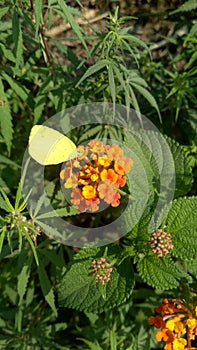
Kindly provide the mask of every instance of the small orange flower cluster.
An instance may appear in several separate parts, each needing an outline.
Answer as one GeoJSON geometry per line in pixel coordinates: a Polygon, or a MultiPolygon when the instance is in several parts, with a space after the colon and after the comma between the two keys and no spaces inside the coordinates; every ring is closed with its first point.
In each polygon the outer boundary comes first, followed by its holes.
{"type": "Polygon", "coordinates": [[[165,298],[160,306],[154,310],[160,315],[149,317],[149,324],[154,326],[158,329],[162,329],[156,333],[155,337],[157,341],[162,341],[165,343],[164,350],[174,350],[193,349],[191,346],[191,341],[194,340],[197,335],[197,306],[194,307],[194,310],[190,311],[185,305],[183,301],[179,299],[173,299],[169,301],[165,298]]]}
{"type": "Polygon", "coordinates": [[[125,174],[129,172],[134,162],[129,158],[125,157],[122,149],[117,144],[105,145],[100,141],[92,140],[85,146],[78,146],[78,155],[76,159],[65,163],[65,168],[60,172],[60,177],[64,184],[64,188],[71,189],[71,198],[70,202],[77,207],[78,210],[82,212],[87,211],[94,212],[98,210],[102,201],[116,208],[120,203],[121,196],[118,190],[119,188],[124,186],[126,182],[125,174]]]}
{"type": "Polygon", "coordinates": [[[91,274],[93,274],[96,282],[100,282],[103,285],[108,282],[110,281],[110,275],[112,271],[112,269],[113,268],[109,267],[109,264],[104,257],[101,257],[100,260],[95,260],[95,258],[92,262],[92,267],[91,274]]]}

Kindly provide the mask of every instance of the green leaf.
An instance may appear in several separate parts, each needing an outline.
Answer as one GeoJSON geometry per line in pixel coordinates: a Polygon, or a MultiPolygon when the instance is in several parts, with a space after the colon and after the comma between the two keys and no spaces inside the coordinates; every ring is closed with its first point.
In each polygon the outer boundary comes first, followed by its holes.
{"type": "Polygon", "coordinates": [[[77,88],[82,82],[83,81],[89,77],[90,76],[94,74],[105,67],[108,66],[108,60],[104,60],[104,59],[99,61],[89,68],[88,69],[76,85],[77,88]]]}
{"type": "Polygon", "coordinates": [[[101,43],[99,41],[98,43],[94,45],[87,55],[80,63],[77,67],[77,69],[80,69],[89,58],[94,56],[96,53],[96,52],[100,46],[101,43]]]}
{"type": "MultiPolygon", "coordinates": [[[[81,62],[77,56],[75,54],[69,47],[64,45],[64,44],[61,43],[56,40],[51,40],[56,47],[60,50],[67,59],[69,59],[72,64],[76,66],[81,62]]],[[[79,67],[78,68],[79,70],[79,67]]]]}
{"type": "Polygon", "coordinates": [[[190,59],[186,66],[185,65],[185,69],[191,68],[190,67],[197,59],[197,51],[195,51],[190,58],[190,59]]]}
{"type": "Polygon", "coordinates": [[[39,29],[39,27],[42,23],[42,17],[43,1],[41,0],[34,0],[34,11],[35,15],[36,29],[36,37],[37,37],[39,29]]]}
{"type": "Polygon", "coordinates": [[[10,208],[3,197],[2,197],[0,193],[0,208],[4,210],[9,213],[10,212],[10,208]]]}
{"type": "Polygon", "coordinates": [[[30,275],[32,260],[32,255],[28,256],[26,254],[26,252],[22,254],[20,254],[18,261],[18,267],[20,270],[20,271],[17,277],[18,280],[17,285],[17,289],[19,296],[19,305],[22,303],[24,295],[25,295],[27,287],[28,282],[30,275]]]}
{"type": "Polygon", "coordinates": [[[15,63],[16,60],[14,54],[13,56],[13,52],[9,49],[8,49],[2,44],[0,44],[0,50],[2,57],[4,57],[10,61],[15,63]]]}
{"type": "MultiPolygon", "coordinates": [[[[24,224],[24,227],[18,227],[18,230],[22,237],[23,234],[26,238],[32,250],[35,260],[37,265],[39,265],[39,262],[36,250],[33,242],[30,236],[29,237],[29,232],[27,232],[27,230],[24,224]]],[[[28,225],[27,226],[26,224],[27,228],[29,228],[28,225]]]]}
{"type": "Polygon", "coordinates": [[[134,92],[131,86],[129,84],[128,88],[129,90],[127,94],[129,95],[131,101],[130,102],[134,108],[136,112],[140,112],[140,108],[136,97],[134,92]]]}
{"type": "Polygon", "coordinates": [[[0,232],[0,253],[1,253],[3,245],[6,232],[6,227],[3,227],[0,232]]]}
{"type": "Polygon", "coordinates": [[[57,317],[57,310],[55,304],[55,299],[53,289],[51,285],[50,281],[47,275],[45,270],[41,264],[38,267],[38,271],[41,288],[44,296],[47,302],[57,317]]]}
{"type": "Polygon", "coordinates": [[[91,342],[93,341],[89,341],[85,339],[81,338],[77,338],[78,340],[82,340],[87,346],[88,344],[89,349],[94,350],[103,350],[103,347],[102,349],[96,340],[96,343],[91,342]]]}
{"type": "MultiPolygon", "coordinates": [[[[35,217],[36,222],[40,225],[45,229],[45,225],[43,225],[42,221],[39,220],[56,217],[61,216],[59,217],[67,216],[65,217],[79,214],[79,212],[75,207],[71,207],[68,211],[66,208],[61,208],[54,210],[50,212],[46,212],[35,217]]],[[[51,229],[54,233],[52,226],[51,229]]]]}
{"type": "Polygon", "coordinates": [[[74,259],[75,261],[86,260],[90,258],[95,258],[98,253],[99,255],[100,249],[101,248],[86,248],[84,249],[80,249],[78,253],[74,255],[74,259]]]}
{"type": "Polygon", "coordinates": [[[0,80],[0,97],[1,95],[0,104],[0,114],[1,118],[0,119],[1,133],[5,141],[9,153],[10,155],[12,141],[13,133],[12,121],[12,117],[9,104],[5,93],[4,91],[4,87],[1,78],[0,80]]]}
{"type": "Polygon", "coordinates": [[[185,40],[186,42],[191,40],[191,41],[195,40],[193,41],[196,42],[197,26],[197,22],[194,22],[194,23],[189,32],[185,40]],[[193,37],[195,38],[192,38],[193,37]]]}
{"type": "Polygon", "coordinates": [[[193,179],[192,169],[190,165],[188,157],[183,147],[179,145],[176,141],[166,136],[164,136],[169,145],[170,148],[174,159],[175,173],[176,178],[175,191],[175,197],[179,197],[184,195],[188,193],[192,187],[193,179]]]}
{"type": "Polygon", "coordinates": [[[137,136],[130,133],[125,135],[125,143],[131,153],[131,157],[133,160],[133,166],[131,170],[129,178],[131,197],[133,200],[131,207],[125,220],[126,222],[127,232],[129,232],[132,228],[140,219],[147,205],[152,218],[152,224],[150,221],[150,225],[153,225],[155,220],[164,206],[172,200],[173,196],[172,188],[173,172],[173,159],[167,143],[160,133],[143,129],[137,136]]]}
{"type": "Polygon", "coordinates": [[[153,107],[155,108],[159,116],[160,120],[161,121],[162,121],[159,109],[156,101],[152,94],[146,89],[144,87],[133,82],[130,82],[131,85],[137,89],[152,106],[153,107]]]}
{"type": "Polygon", "coordinates": [[[151,337],[149,333],[148,333],[145,325],[143,324],[141,324],[138,334],[136,338],[136,344],[135,342],[136,347],[134,348],[132,347],[125,350],[150,350],[151,346],[150,348],[151,337]]]}
{"type": "Polygon", "coordinates": [[[66,3],[62,0],[57,0],[58,4],[59,4],[60,8],[62,11],[62,17],[63,17],[68,21],[71,26],[73,30],[76,34],[78,38],[82,43],[86,50],[88,51],[88,49],[82,34],[81,32],[81,28],[80,27],[74,18],[72,14],[72,8],[66,5],[66,3]]]}
{"type": "Polygon", "coordinates": [[[115,105],[116,99],[116,91],[114,78],[113,67],[112,69],[113,65],[111,64],[109,64],[108,68],[108,72],[109,86],[112,98],[113,104],[114,105],[115,105]]]}
{"type": "Polygon", "coordinates": [[[69,211],[67,208],[60,208],[55,210],[57,215],[61,217],[65,217],[63,216],[67,217],[69,216],[78,215],[79,213],[79,212],[74,206],[70,206],[72,207],[69,207],[69,211]]]}
{"type": "Polygon", "coordinates": [[[197,1],[195,0],[189,0],[187,1],[181,5],[178,9],[175,10],[170,13],[171,15],[176,14],[180,12],[186,12],[191,11],[197,9],[197,1]]]}
{"type": "MultiPolygon", "coordinates": [[[[131,295],[134,284],[134,280],[133,269],[131,263],[130,258],[126,258],[118,265],[113,266],[113,272],[112,270],[110,281],[103,286],[105,290],[105,299],[104,297],[99,284],[95,282],[94,278],[90,273],[92,259],[89,259],[78,262],[72,263],[69,265],[66,273],[63,277],[61,282],[57,288],[60,306],[74,308],[80,310],[86,310],[89,312],[102,312],[102,311],[116,306],[122,303],[131,295]]],[[[113,259],[118,257],[121,251],[118,247],[116,253],[109,247],[106,259],[110,264],[110,254],[113,259]]],[[[102,249],[99,253],[96,258],[100,258],[102,255],[102,249]]]]}
{"type": "Polygon", "coordinates": [[[34,99],[35,104],[34,107],[34,124],[37,124],[40,119],[42,115],[42,113],[46,104],[47,95],[46,94],[44,95],[35,96],[37,97],[34,99]]]}
{"type": "Polygon", "coordinates": [[[197,257],[196,259],[188,261],[186,267],[187,265],[187,269],[189,273],[195,276],[196,279],[197,277],[197,257]]]}
{"type": "Polygon", "coordinates": [[[27,198],[23,200],[22,193],[22,187],[21,180],[20,182],[17,189],[15,201],[15,205],[14,207],[16,212],[20,212],[23,211],[26,205],[26,204],[28,197],[27,195],[27,198]]]}
{"type": "Polygon", "coordinates": [[[84,133],[82,133],[82,134],[78,136],[78,144],[84,143],[83,142],[88,140],[91,139],[98,137],[97,135],[102,131],[102,126],[100,125],[93,126],[93,123],[90,128],[84,133]]]}
{"type": "Polygon", "coordinates": [[[55,249],[51,250],[46,249],[46,247],[43,247],[43,249],[39,249],[39,254],[42,254],[45,258],[46,256],[47,261],[53,262],[52,263],[53,265],[62,269],[63,268],[65,267],[64,253],[63,249],[65,248],[61,249],[60,247],[60,251],[57,252],[55,249]]]}
{"type": "MultiPolygon", "coordinates": [[[[128,109],[130,108],[130,105],[132,105],[138,113],[139,109],[140,111],[136,96],[135,95],[131,86],[132,85],[126,84],[126,83],[124,79],[123,74],[115,65],[113,65],[113,69],[116,74],[116,76],[118,80],[119,81],[122,88],[124,90],[125,102],[128,109]]],[[[123,68],[122,64],[121,67],[122,68],[123,68]]]]}
{"type": "Polygon", "coordinates": [[[33,99],[29,90],[18,81],[13,79],[8,75],[5,73],[3,73],[2,76],[2,78],[6,80],[12,89],[18,96],[21,99],[25,102],[26,102],[29,107],[33,109],[34,103],[33,99]]]}
{"type": "Polygon", "coordinates": [[[10,166],[18,169],[22,167],[20,166],[16,163],[8,158],[2,155],[0,155],[0,162],[1,164],[10,165],[10,166]]]}
{"type": "Polygon", "coordinates": [[[0,9],[0,18],[4,16],[9,10],[9,7],[4,7],[0,9]]]}
{"type": "Polygon", "coordinates": [[[197,197],[187,197],[181,198],[173,201],[172,206],[170,210],[167,218],[165,222],[165,230],[172,235],[172,240],[174,247],[172,252],[174,256],[179,257],[183,259],[188,259],[188,260],[196,258],[197,254],[197,214],[196,216],[197,210],[197,197]]]}
{"type": "Polygon", "coordinates": [[[122,40],[122,39],[130,41],[130,44],[132,44],[136,46],[141,46],[145,48],[147,50],[148,50],[148,46],[141,40],[134,36],[129,34],[127,35],[121,35],[122,34],[120,30],[121,40],[122,40]]]}
{"type": "Polygon", "coordinates": [[[16,59],[16,68],[20,68],[19,67],[22,62],[23,46],[23,41],[21,27],[18,15],[19,14],[15,11],[14,10],[12,21],[13,43],[14,41],[14,51],[16,59]]]}
{"type": "Polygon", "coordinates": [[[178,281],[181,277],[181,273],[180,272],[176,267],[174,261],[173,261],[168,257],[167,256],[162,258],[156,256],[156,255],[151,254],[147,256],[146,256],[138,261],[137,265],[137,269],[140,275],[145,282],[151,286],[161,289],[172,289],[178,287],[178,281]]]}
{"type": "Polygon", "coordinates": [[[4,190],[0,188],[0,192],[1,192],[5,201],[5,203],[7,207],[8,211],[13,212],[14,212],[14,208],[11,203],[8,197],[4,191],[4,190]]]}
{"type": "Polygon", "coordinates": [[[139,76],[137,72],[133,71],[132,70],[129,74],[129,78],[132,79],[133,82],[137,84],[146,88],[148,87],[148,85],[146,81],[141,77],[139,76]]]}

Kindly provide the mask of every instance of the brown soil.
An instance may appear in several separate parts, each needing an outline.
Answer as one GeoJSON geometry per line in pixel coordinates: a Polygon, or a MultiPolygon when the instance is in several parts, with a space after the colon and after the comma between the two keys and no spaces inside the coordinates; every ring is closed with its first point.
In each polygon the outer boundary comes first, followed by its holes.
{"type": "MultiPolygon", "coordinates": [[[[113,13],[116,7],[119,6],[119,16],[134,16],[138,18],[135,20],[129,21],[127,25],[131,25],[132,33],[136,35],[145,42],[154,43],[160,43],[165,36],[173,34],[174,22],[168,19],[168,13],[178,8],[185,0],[161,0],[157,1],[145,0],[122,0],[118,1],[102,0],[81,0],[82,7],[81,9],[77,1],[67,1],[67,5],[77,8],[82,13],[83,17],[76,17],[75,19],[87,35],[93,35],[94,33],[90,26],[92,26],[96,29],[103,32],[106,31],[107,19],[109,13],[113,13]]],[[[54,15],[52,28],[45,33],[52,38],[58,39],[63,43],[71,48],[80,59],[83,59],[87,53],[79,41],[70,39],[75,36],[69,24],[63,20],[63,18],[57,15],[54,15]]],[[[94,41],[88,40],[88,46],[90,47],[96,43],[94,41]]],[[[54,55],[56,56],[56,49],[51,47],[54,55]]],[[[57,57],[60,63],[62,63],[62,57],[57,57]]]]}

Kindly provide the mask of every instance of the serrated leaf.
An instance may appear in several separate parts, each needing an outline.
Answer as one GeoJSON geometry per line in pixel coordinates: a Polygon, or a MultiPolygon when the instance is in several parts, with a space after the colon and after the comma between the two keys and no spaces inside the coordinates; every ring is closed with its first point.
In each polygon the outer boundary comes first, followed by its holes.
{"type": "Polygon", "coordinates": [[[195,0],[189,0],[187,1],[181,5],[178,9],[175,10],[170,13],[171,15],[174,14],[181,12],[186,12],[194,10],[197,8],[197,1],[195,0]]]}
{"type": "MultiPolygon", "coordinates": [[[[70,60],[71,63],[75,66],[79,65],[80,61],[81,62],[77,56],[75,54],[69,47],[64,45],[64,44],[61,43],[56,40],[51,40],[58,49],[63,53],[66,58],[70,60]]],[[[79,70],[79,67],[78,68],[79,70]]]]}
{"type": "MultiPolygon", "coordinates": [[[[131,86],[130,85],[128,86],[129,92],[127,93],[128,97],[128,99],[131,95],[131,99],[132,103],[131,103],[137,113],[138,111],[139,113],[140,109],[137,99],[133,90],[131,86]],[[129,93],[130,91],[130,95],[129,97],[129,93]]],[[[126,100],[126,97],[125,98],[126,100]]],[[[130,105],[130,102],[129,103],[130,105]]]]}
{"type": "Polygon", "coordinates": [[[152,94],[146,89],[144,87],[133,82],[131,82],[131,85],[140,92],[140,94],[144,96],[145,99],[149,102],[151,106],[155,108],[159,116],[160,120],[161,121],[162,121],[161,118],[160,112],[156,101],[152,94]]]}
{"type": "Polygon", "coordinates": [[[20,166],[16,163],[8,158],[2,155],[0,155],[0,164],[2,164],[11,165],[9,166],[19,169],[17,168],[21,168],[21,166],[20,166]]]}
{"type": "Polygon", "coordinates": [[[54,312],[57,317],[57,310],[55,304],[55,299],[53,289],[49,279],[47,275],[45,270],[41,264],[38,267],[38,271],[41,288],[44,296],[47,302],[51,308],[54,312]]]}
{"type": "Polygon", "coordinates": [[[197,51],[195,51],[190,58],[190,59],[186,66],[185,65],[185,69],[191,68],[190,67],[197,59],[197,51]]]}
{"type": "Polygon", "coordinates": [[[0,232],[0,253],[1,253],[3,245],[6,232],[6,228],[4,227],[3,227],[0,232]]]}
{"type": "Polygon", "coordinates": [[[34,220],[36,224],[42,228],[44,232],[48,237],[53,238],[53,239],[58,241],[62,241],[62,237],[59,231],[55,229],[55,227],[47,225],[46,223],[45,225],[45,221],[43,222],[36,219],[37,220],[34,220]]]}
{"type": "Polygon", "coordinates": [[[137,72],[133,71],[131,71],[129,75],[130,79],[133,79],[133,82],[139,85],[144,87],[145,88],[149,87],[148,86],[147,82],[141,77],[139,76],[137,72]]]}
{"type": "Polygon", "coordinates": [[[41,0],[34,0],[34,10],[35,14],[36,30],[36,37],[37,37],[39,29],[40,24],[42,24],[42,17],[43,1],[41,0]]]}
{"type": "Polygon", "coordinates": [[[78,340],[82,340],[87,346],[88,344],[89,349],[94,350],[103,350],[100,346],[96,340],[96,344],[91,341],[85,340],[87,339],[79,338],[78,339],[78,340]]]}
{"type": "Polygon", "coordinates": [[[14,208],[11,203],[7,195],[4,191],[4,190],[0,188],[0,191],[4,199],[5,203],[7,207],[10,212],[14,212],[14,208]]]}
{"type": "Polygon", "coordinates": [[[6,80],[15,93],[19,96],[19,98],[26,102],[29,107],[33,108],[34,104],[33,98],[32,98],[29,90],[18,81],[13,79],[8,75],[5,73],[3,73],[2,76],[2,78],[6,80]]]}
{"type": "MultiPolygon", "coordinates": [[[[145,209],[142,215],[135,226],[130,231],[126,237],[130,240],[136,239],[135,240],[138,253],[142,247],[142,252],[144,249],[144,245],[147,245],[147,241],[149,238],[150,234],[148,231],[148,227],[151,220],[153,209],[154,211],[154,205],[153,207],[154,202],[154,198],[150,196],[145,209]]],[[[136,214],[131,210],[128,214],[126,220],[126,225],[131,228],[133,225],[133,221],[136,219],[132,217],[136,214]]],[[[132,246],[130,246],[128,252],[132,255],[136,250],[137,249],[132,246]]]]}
{"type": "Polygon", "coordinates": [[[109,86],[110,90],[113,103],[113,105],[115,105],[116,97],[116,91],[115,84],[114,75],[112,67],[113,67],[112,64],[109,64],[108,68],[108,72],[109,86]]]}
{"type": "MultiPolygon", "coordinates": [[[[130,109],[131,104],[138,113],[140,110],[138,102],[131,85],[127,83],[126,82],[124,79],[124,75],[114,64],[113,69],[116,74],[116,78],[118,79],[121,86],[124,91],[125,103],[128,110],[129,111],[130,109]]],[[[121,65],[120,66],[123,72],[125,69],[126,68],[122,65],[121,65]]],[[[119,93],[120,87],[116,89],[119,93]]],[[[126,76],[125,79],[127,79],[126,76]]]]}
{"type": "Polygon", "coordinates": [[[44,249],[40,249],[39,252],[41,254],[45,257],[46,257],[47,261],[49,261],[53,263],[53,265],[58,267],[63,268],[65,265],[64,255],[63,250],[60,249],[60,251],[58,253],[54,250],[49,251],[49,250],[44,249]]]}
{"type": "Polygon", "coordinates": [[[27,288],[27,284],[29,279],[31,269],[32,259],[32,255],[28,257],[27,258],[26,252],[25,254],[21,254],[19,257],[18,263],[18,267],[21,269],[18,275],[17,276],[18,281],[17,285],[17,289],[19,296],[19,306],[23,300],[23,298],[25,294],[27,288]]]}
{"type": "Polygon", "coordinates": [[[150,213],[152,216],[152,225],[150,219],[150,225],[153,226],[162,208],[173,199],[173,183],[174,175],[173,166],[174,164],[170,149],[167,143],[160,133],[143,129],[137,136],[131,134],[125,135],[125,143],[128,148],[132,150],[131,157],[133,160],[133,166],[131,172],[131,177],[129,180],[131,184],[130,188],[131,196],[134,200],[133,205],[128,213],[126,217],[127,223],[132,229],[132,223],[137,224],[141,217],[147,205],[150,213]]]}
{"type": "Polygon", "coordinates": [[[174,245],[173,251],[172,252],[175,256],[190,260],[197,257],[197,214],[196,216],[197,210],[197,197],[180,198],[173,201],[172,205],[165,223],[167,224],[165,228],[166,232],[170,233],[172,237],[172,241],[174,245]]]}
{"type": "Polygon", "coordinates": [[[137,38],[137,37],[130,34],[126,35],[121,35],[121,31],[120,30],[121,39],[127,40],[132,42],[131,43],[137,46],[141,46],[145,48],[147,50],[148,50],[148,46],[141,40],[137,38]]]}
{"type": "Polygon", "coordinates": [[[79,211],[74,207],[69,207],[69,210],[68,210],[65,208],[61,208],[54,210],[53,211],[44,213],[37,216],[36,215],[36,219],[37,223],[39,221],[39,225],[41,225],[42,226],[40,221],[39,220],[43,220],[44,219],[56,217],[60,216],[61,217],[66,216],[70,216],[79,214],[79,211]]]}
{"type": "MultiPolygon", "coordinates": [[[[119,266],[113,268],[110,281],[105,286],[105,297],[104,299],[99,285],[90,274],[91,263],[91,259],[85,260],[71,264],[57,289],[60,306],[74,308],[80,310],[86,310],[89,312],[102,312],[102,311],[116,306],[122,303],[131,295],[134,284],[134,280],[133,269],[131,263],[130,258],[126,258],[119,266]]],[[[110,262],[109,254],[106,259],[110,262]]],[[[110,249],[108,253],[110,254],[110,249]]]]}
{"type": "Polygon", "coordinates": [[[42,212],[41,209],[45,202],[45,194],[44,194],[42,195],[41,195],[36,203],[36,207],[35,208],[34,207],[32,211],[32,208],[30,213],[33,218],[37,218],[37,217],[39,213],[40,210],[42,214],[42,212]]]}
{"type": "Polygon", "coordinates": [[[19,234],[22,236],[20,237],[25,236],[31,248],[37,265],[39,265],[39,263],[37,253],[33,242],[30,236],[28,230],[27,232],[27,228],[30,229],[32,228],[30,226],[29,228],[27,223],[25,228],[25,225],[23,226],[18,227],[19,234]]]}
{"type": "Polygon", "coordinates": [[[22,60],[23,48],[23,41],[21,27],[18,15],[19,14],[15,11],[14,10],[12,21],[12,26],[13,38],[14,46],[15,50],[14,51],[16,59],[16,68],[19,68],[20,65],[22,60]]]}
{"type": "Polygon", "coordinates": [[[140,275],[145,282],[151,286],[161,289],[172,289],[177,287],[179,283],[178,280],[180,279],[181,275],[180,271],[177,269],[173,261],[168,257],[166,257],[160,258],[155,255],[150,255],[146,256],[138,261],[137,265],[137,269],[140,275]]]}
{"type": "Polygon", "coordinates": [[[9,61],[10,59],[10,61],[15,63],[16,60],[15,57],[10,49],[8,49],[2,44],[0,44],[0,49],[2,56],[3,57],[7,58],[9,61]]]}
{"type": "Polygon", "coordinates": [[[195,22],[191,28],[187,36],[185,41],[187,42],[187,39],[189,41],[190,40],[192,36],[196,36],[197,32],[197,22],[195,22]]]}
{"type": "Polygon", "coordinates": [[[2,197],[0,193],[0,208],[6,211],[6,212],[10,212],[10,208],[7,204],[3,197],[2,197]]]}
{"type": "Polygon", "coordinates": [[[125,81],[123,77],[123,73],[118,69],[116,65],[113,65],[113,69],[116,74],[117,79],[118,79],[122,87],[125,91],[127,90],[126,87],[125,81]]]}
{"type": "Polygon", "coordinates": [[[29,283],[29,284],[26,295],[25,300],[25,305],[28,306],[31,304],[35,296],[35,282],[32,278],[29,283]]]}
{"type": "Polygon", "coordinates": [[[193,260],[187,262],[187,269],[189,272],[190,273],[195,276],[196,279],[197,277],[197,258],[193,260]]]}
{"type": "Polygon", "coordinates": [[[87,51],[88,51],[88,49],[83,36],[81,32],[81,29],[77,22],[74,18],[72,14],[72,8],[66,5],[66,3],[62,0],[57,0],[58,4],[59,4],[60,8],[62,11],[62,17],[63,17],[68,21],[71,26],[73,30],[76,34],[78,38],[81,42],[87,51]]]}
{"type": "Polygon", "coordinates": [[[78,144],[80,144],[89,139],[91,139],[96,138],[98,134],[102,131],[102,129],[101,125],[99,125],[93,126],[92,124],[91,128],[84,133],[81,134],[78,138],[78,144]]]}
{"type": "Polygon", "coordinates": [[[108,65],[109,62],[106,60],[101,60],[99,61],[89,68],[88,69],[76,85],[77,88],[82,82],[83,81],[89,77],[90,76],[94,74],[108,65]]]}
{"type": "Polygon", "coordinates": [[[96,255],[102,250],[99,248],[86,248],[84,249],[80,249],[78,253],[74,255],[74,259],[75,261],[86,260],[91,257],[91,258],[96,257],[96,255]]]}
{"type": "Polygon", "coordinates": [[[193,182],[193,178],[191,166],[190,166],[188,158],[185,151],[183,147],[179,145],[176,141],[166,136],[164,136],[167,141],[169,145],[174,159],[175,173],[176,178],[175,191],[175,197],[183,196],[184,195],[188,193],[191,188],[193,182]]]}
{"type": "Polygon", "coordinates": [[[0,119],[1,133],[5,141],[9,154],[10,154],[11,147],[13,135],[12,118],[12,117],[9,104],[7,98],[7,97],[4,91],[4,87],[1,78],[0,81],[0,97],[1,95],[0,104],[0,119]]]}
{"type": "Polygon", "coordinates": [[[47,96],[45,95],[38,95],[40,96],[36,96],[34,100],[35,103],[34,108],[34,124],[37,124],[42,115],[42,113],[44,109],[46,102],[46,100],[47,96]]]}
{"type": "Polygon", "coordinates": [[[4,7],[0,9],[0,18],[4,16],[9,10],[9,7],[4,7]]]}

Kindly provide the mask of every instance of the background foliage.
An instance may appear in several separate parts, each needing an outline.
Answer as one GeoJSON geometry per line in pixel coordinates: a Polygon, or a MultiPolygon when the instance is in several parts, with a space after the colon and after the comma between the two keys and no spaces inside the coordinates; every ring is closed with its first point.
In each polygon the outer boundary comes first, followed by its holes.
{"type": "MultiPolygon", "coordinates": [[[[197,73],[196,65],[197,55],[197,2],[191,0],[166,2],[160,7],[151,9],[148,3],[134,2],[129,7],[127,2],[109,1],[104,3],[55,0],[43,1],[39,0],[21,1],[12,0],[1,3],[0,10],[1,23],[0,36],[0,181],[0,251],[1,270],[0,281],[0,349],[105,349],[142,350],[158,349],[152,330],[148,329],[147,318],[159,304],[164,296],[188,298],[196,295],[196,269],[197,263],[196,246],[197,224],[196,220],[197,134],[197,89],[196,85],[197,73]],[[25,202],[21,195],[21,164],[31,128],[34,124],[40,124],[58,112],[75,104],[104,101],[123,104],[140,111],[150,119],[166,137],[174,157],[176,173],[176,191],[171,210],[162,227],[172,233],[174,248],[172,256],[159,259],[151,253],[147,243],[149,237],[147,230],[150,213],[145,211],[139,222],[122,241],[107,248],[76,250],[49,239],[33,221],[26,210],[25,202]],[[93,258],[99,258],[104,255],[113,264],[114,274],[105,290],[101,290],[87,272],[93,258]],[[99,17],[99,21],[84,21],[92,8],[99,17]],[[150,30],[150,22],[154,29],[150,30]]],[[[46,185],[55,203],[59,198],[50,182],[54,175],[53,168],[46,179],[46,185]]],[[[73,132],[72,139],[76,143],[80,136],[73,132]]],[[[90,131],[87,126],[83,134],[88,137],[90,131]]],[[[128,228],[132,219],[128,218],[128,228]]],[[[102,137],[102,130],[93,130],[99,132],[102,137]]],[[[74,216],[75,223],[80,219],[74,216]]],[[[146,161],[142,153],[142,162],[146,161]]]]}

